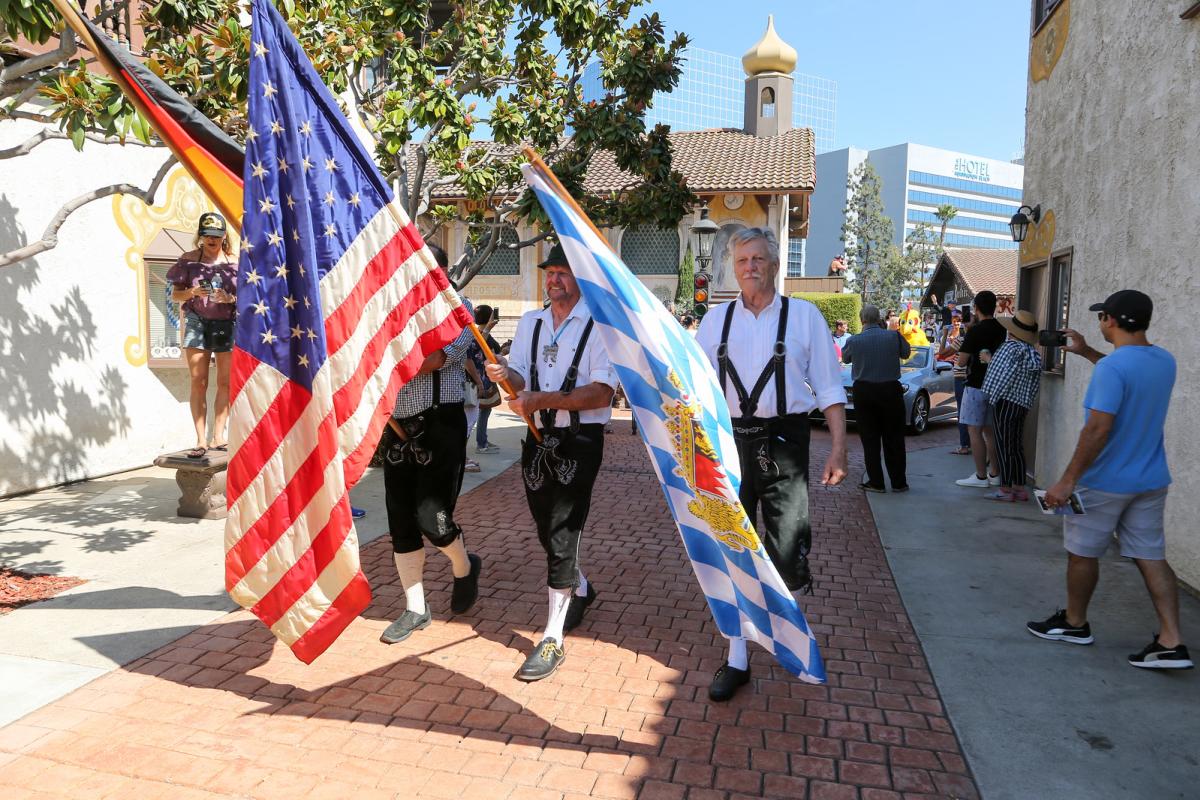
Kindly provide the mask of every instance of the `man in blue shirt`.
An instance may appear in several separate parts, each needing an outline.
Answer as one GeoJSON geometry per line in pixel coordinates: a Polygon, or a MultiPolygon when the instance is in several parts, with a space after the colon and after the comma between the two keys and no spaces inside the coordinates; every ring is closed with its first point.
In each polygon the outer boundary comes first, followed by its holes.
{"type": "Polygon", "coordinates": [[[1029,622],[1026,629],[1042,638],[1081,644],[1094,642],[1087,619],[1087,608],[1099,578],[1099,562],[1116,532],[1121,555],[1136,561],[1159,618],[1159,633],[1143,650],[1128,657],[1131,666],[1159,669],[1187,669],[1194,665],[1181,641],[1177,579],[1165,558],[1164,507],[1170,479],[1165,452],[1163,431],[1176,374],[1175,360],[1166,350],[1150,344],[1146,335],[1154,307],[1150,298],[1137,290],[1122,290],[1089,309],[1098,313],[1101,334],[1115,349],[1108,356],[1088,346],[1083,336],[1069,329],[1066,350],[1083,356],[1096,365],[1084,402],[1087,415],[1074,455],[1059,481],[1046,491],[1046,505],[1057,508],[1067,504],[1076,488],[1086,514],[1064,517],[1064,545],[1068,552],[1067,607],[1046,620],[1029,622]]]}

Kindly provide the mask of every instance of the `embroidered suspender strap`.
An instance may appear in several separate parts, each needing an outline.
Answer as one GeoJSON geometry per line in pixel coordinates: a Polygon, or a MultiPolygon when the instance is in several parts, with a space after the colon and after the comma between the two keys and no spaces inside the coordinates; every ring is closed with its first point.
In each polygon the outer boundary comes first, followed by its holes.
{"type": "Polygon", "coordinates": [[[742,417],[752,417],[757,409],[760,397],[773,374],[776,380],[776,396],[777,415],[785,416],[787,406],[784,363],[786,356],[786,331],[789,303],[786,298],[781,298],[782,303],[779,317],[776,341],[774,345],[772,358],[762,370],[751,392],[747,393],[744,385],[728,356],[728,338],[732,320],[734,302],[729,303],[722,331],[722,336],[717,353],[719,375],[723,391],[725,388],[725,375],[731,379],[739,402],[742,417]]]}
{"type": "MultiPolygon", "coordinates": [[[[567,394],[575,388],[578,376],[578,367],[581,362],[584,352],[594,325],[594,319],[589,318],[578,343],[571,363],[559,391],[563,394],[567,394]]],[[[569,412],[570,418],[570,430],[575,433],[579,427],[580,416],[578,411],[572,410],[569,412]]]]}
{"type": "Polygon", "coordinates": [[[440,404],[440,370],[436,370],[432,372],[432,409],[436,410],[440,404]]]}

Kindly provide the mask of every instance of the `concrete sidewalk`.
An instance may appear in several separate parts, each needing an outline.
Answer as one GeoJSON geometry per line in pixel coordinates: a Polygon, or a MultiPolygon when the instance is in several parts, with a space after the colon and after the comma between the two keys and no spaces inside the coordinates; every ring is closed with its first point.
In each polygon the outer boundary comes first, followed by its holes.
{"type": "MultiPolygon", "coordinates": [[[[1089,616],[1097,643],[1085,647],[1036,639],[1025,630],[1026,620],[1043,619],[1065,604],[1065,562],[1059,518],[1042,515],[1033,503],[1017,505],[984,500],[982,491],[958,488],[952,482],[971,470],[969,459],[950,455],[942,448],[909,453],[910,494],[870,496],[880,536],[907,609],[983,796],[992,800],[1196,797],[1200,780],[1200,743],[1195,712],[1200,671],[1158,672],[1130,667],[1125,658],[1149,642],[1157,621],[1136,565],[1109,553],[1089,616]]],[[[1200,602],[1186,593],[1180,598],[1184,633],[1194,648],[1200,646],[1200,602]]]]}
{"type": "MultiPolygon", "coordinates": [[[[87,582],[48,600],[0,616],[0,727],[108,672],[129,663],[236,608],[223,587],[223,520],[194,520],[174,516],[179,494],[173,471],[153,467],[0,501],[0,562],[21,570],[79,577],[87,582]]],[[[481,463],[482,472],[465,475],[464,493],[504,471],[517,458],[524,425],[505,409],[492,413],[489,438],[503,449],[497,454],[476,455],[473,438],[468,455],[481,463]]],[[[369,513],[356,526],[363,545],[387,532],[382,470],[370,470],[353,492],[352,502],[369,513]]]]}

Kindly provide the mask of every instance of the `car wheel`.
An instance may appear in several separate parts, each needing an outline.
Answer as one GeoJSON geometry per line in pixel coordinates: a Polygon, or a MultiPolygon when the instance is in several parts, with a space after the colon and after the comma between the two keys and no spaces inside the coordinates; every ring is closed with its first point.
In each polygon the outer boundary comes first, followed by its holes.
{"type": "Polygon", "coordinates": [[[928,427],[930,409],[928,395],[921,393],[914,399],[912,413],[909,425],[909,430],[912,435],[921,435],[928,427]]]}

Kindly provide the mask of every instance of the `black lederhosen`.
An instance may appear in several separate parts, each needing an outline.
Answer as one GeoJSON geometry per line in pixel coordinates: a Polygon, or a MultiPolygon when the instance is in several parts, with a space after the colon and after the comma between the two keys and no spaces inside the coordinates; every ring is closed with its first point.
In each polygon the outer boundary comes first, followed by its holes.
{"type": "Polygon", "coordinates": [[[756,528],[773,563],[789,589],[811,591],[812,579],[807,557],[811,548],[808,487],[809,445],[810,436],[808,416],[803,414],[788,414],[784,367],[788,300],[783,298],[774,353],[751,392],[747,392],[727,353],[734,303],[728,305],[718,352],[718,370],[723,391],[728,377],[733,383],[741,414],[733,416],[732,423],[742,476],[739,498],[751,521],[755,522],[761,505],[762,527],[756,528]],[[772,377],[775,382],[777,415],[769,418],[754,417],[763,390],[772,377]]]}
{"type": "MultiPolygon", "coordinates": [[[[423,547],[422,534],[436,547],[447,547],[462,533],[453,516],[463,479],[466,455],[467,422],[462,402],[439,404],[419,414],[399,422],[409,436],[407,442],[398,442],[384,457],[384,477],[388,523],[395,553],[415,552],[423,547]]],[[[440,381],[434,380],[434,398],[438,397],[440,381]]]]}
{"type": "MultiPolygon", "coordinates": [[[[547,556],[547,585],[554,589],[574,589],[578,584],[578,554],[582,531],[589,513],[593,487],[602,462],[605,433],[603,424],[580,424],[578,412],[570,412],[571,424],[566,428],[553,426],[556,410],[543,410],[540,414],[542,441],[539,445],[530,434],[523,441],[521,463],[527,501],[536,526],[539,540],[547,556]]],[[[575,388],[577,372],[593,324],[590,319],[577,345],[572,363],[559,391],[567,393],[575,388]]],[[[540,392],[537,370],[537,351],[541,327],[540,318],[535,325],[531,348],[529,389],[540,392]]]]}

